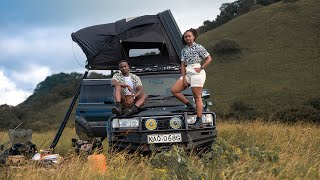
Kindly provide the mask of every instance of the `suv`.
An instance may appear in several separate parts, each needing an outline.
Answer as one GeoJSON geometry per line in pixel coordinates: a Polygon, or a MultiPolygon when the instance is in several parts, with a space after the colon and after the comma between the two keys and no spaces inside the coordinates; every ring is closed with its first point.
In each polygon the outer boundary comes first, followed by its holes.
{"type": "MultiPolygon", "coordinates": [[[[170,90],[172,85],[181,75],[178,67],[150,67],[146,69],[138,69],[132,68],[133,72],[140,77],[146,93],[148,97],[143,107],[139,109],[139,113],[128,116],[117,116],[112,114],[111,110],[114,105],[112,93],[113,89],[110,79],[87,79],[83,80],[79,101],[76,112],[76,131],[80,139],[84,140],[88,140],[93,137],[98,137],[107,138],[110,146],[122,149],[135,150],[146,152],[153,150],[160,151],[169,149],[174,145],[180,145],[189,148],[209,148],[214,141],[216,134],[215,114],[209,110],[208,106],[210,103],[205,100],[210,97],[209,91],[204,89],[202,95],[204,99],[203,116],[203,120],[204,128],[194,129],[189,128],[195,122],[196,112],[187,111],[186,106],[178,100],[172,95],[170,90]]],[[[189,100],[190,102],[194,102],[193,96],[190,87],[182,92],[189,100]]]]}
{"type": "MultiPolygon", "coordinates": [[[[180,145],[187,148],[198,147],[209,147],[213,143],[216,136],[216,117],[214,113],[209,110],[208,105],[213,104],[209,102],[204,102],[203,113],[203,118],[204,128],[194,129],[189,128],[195,121],[196,114],[186,110],[186,106],[172,96],[170,88],[181,75],[179,68],[181,63],[180,58],[180,53],[183,46],[181,40],[182,35],[170,11],[170,9],[155,15],[147,15],[134,18],[120,20],[112,23],[93,26],[82,29],[72,34],[72,39],[80,46],[87,57],[87,63],[86,68],[89,70],[110,70],[112,76],[115,70],[118,70],[118,60],[127,59],[131,67],[131,71],[141,78],[145,91],[148,96],[144,106],[138,110],[140,112],[129,117],[112,115],[111,110],[114,105],[113,96],[113,89],[110,79],[84,79],[80,88],[77,93],[80,93],[79,101],[76,112],[76,129],[77,133],[82,140],[86,141],[96,137],[107,138],[110,146],[115,147],[146,152],[153,150],[160,151],[169,149],[174,145],[180,145]]],[[[190,102],[194,102],[190,87],[183,92],[190,102]]],[[[208,90],[203,90],[203,99],[209,98],[210,94],[208,90]]],[[[59,131],[53,143],[52,147],[54,147],[59,138],[61,131],[59,131]]],[[[84,78],[88,75],[86,71],[84,78]]],[[[65,126],[62,124],[60,130],[65,126]]]]}

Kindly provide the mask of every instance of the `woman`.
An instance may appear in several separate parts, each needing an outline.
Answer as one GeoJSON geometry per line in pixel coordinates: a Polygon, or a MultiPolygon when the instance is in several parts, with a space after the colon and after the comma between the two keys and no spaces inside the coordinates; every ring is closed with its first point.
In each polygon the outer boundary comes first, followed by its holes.
{"type": "Polygon", "coordinates": [[[196,43],[195,41],[198,35],[196,29],[191,28],[184,33],[182,37],[182,42],[185,46],[181,52],[181,69],[182,77],[176,81],[176,83],[172,86],[171,91],[174,96],[182,102],[187,105],[187,109],[194,110],[193,106],[191,104],[181,92],[190,86],[192,90],[196,105],[196,109],[197,115],[196,121],[191,128],[199,128],[202,124],[202,112],[203,108],[202,95],[202,91],[206,78],[205,67],[207,67],[212,60],[211,56],[204,47],[196,43]],[[201,64],[202,59],[206,59],[202,65],[201,64]]]}

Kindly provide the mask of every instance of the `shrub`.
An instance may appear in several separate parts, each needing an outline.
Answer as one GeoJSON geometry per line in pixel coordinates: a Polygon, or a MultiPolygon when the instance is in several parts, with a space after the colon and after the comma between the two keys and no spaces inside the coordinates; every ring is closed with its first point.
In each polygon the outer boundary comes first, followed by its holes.
{"type": "Polygon", "coordinates": [[[283,0],[283,3],[289,3],[289,4],[297,2],[299,0],[283,0]]]}
{"type": "Polygon", "coordinates": [[[192,163],[190,158],[187,154],[184,149],[176,146],[174,146],[173,149],[167,152],[162,152],[155,155],[150,161],[152,165],[156,168],[156,171],[159,175],[159,172],[166,172],[168,180],[169,179],[202,179],[202,178],[207,176],[206,174],[198,170],[202,168],[198,168],[192,167],[192,163]]]}
{"type": "Polygon", "coordinates": [[[313,107],[313,108],[318,110],[319,112],[320,110],[320,98],[311,98],[307,101],[307,105],[309,105],[313,107]]]}
{"type": "Polygon", "coordinates": [[[299,121],[303,121],[303,120],[315,122],[320,122],[320,111],[310,106],[303,105],[301,106],[291,107],[287,107],[276,112],[272,117],[273,120],[278,120],[289,123],[294,123],[299,121]]]}
{"type": "MultiPolygon", "coordinates": [[[[258,167],[266,163],[273,165],[279,161],[279,156],[276,152],[268,150],[262,147],[256,146],[247,146],[239,147],[229,143],[223,139],[217,138],[216,142],[213,146],[212,151],[208,152],[203,155],[202,160],[203,164],[210,169],[209,174],[208,172],[209,177],[216,177],[216,179],[230,179],[226,178],[231,174],[218,173],[224,171],[228,168],[235,168],[238,164],[237,162],[245,160],[248,162],[244,163],[250,167],[258,167]]],[[[276,175],[276,173],[273,174],[276,175]]]]}
{"type": "Polygon", "coordinates": [[[235,101],[231,106],[231,112],[227,115],[229,118],[244,119],[253,119],[257,118],[258,114],[252,106],[252,105],[247,104],[241,101],[235,101]]]}
{"type": "Polygon", "coordinates": [[[216,55],[219,56],[234,54],[241,52],[241,50],[240,45],[236,42],[232,40],[228,39],[223,39],[214,45],[214,49],[213,50],[216,55]]]}

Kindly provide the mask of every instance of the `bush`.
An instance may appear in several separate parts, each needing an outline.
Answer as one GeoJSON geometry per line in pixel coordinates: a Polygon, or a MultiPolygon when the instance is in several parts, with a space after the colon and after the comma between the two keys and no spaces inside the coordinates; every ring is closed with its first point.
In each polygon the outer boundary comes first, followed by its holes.
{"type": "Polygon", "coordinates": [[[166,172],[166,178],[169,179],[201,179],[204,177],[208,177],[206,176],[208,175],[198,170],[202,168],[192,167],[192,163],[190,158],[187,154],[184,149],[180,147],[174,146],[173,149],[167,152],[162,152],[155,155],[150,161],[152,165],[156,168],[157,172],[158,173],[162,171],[162,172],[166,172]]]}
{"type": "Polygon", "coordinates": [[[232,54],[236,54],[240,52],[241,52],[241,50],[240,45],[236,42],[232,40],[228,39],[223,39],[214,45],[214,47],[213,52],[218,56],[228,55],[232,54]]]}
{"type": "Polygon", "coordinates": [[[14,111],[14,109],[15,107],[4,104],[5,105],[0,105],[0,112],[1,116],[0,117],[0,129],[5,129],[14,128],[22,122],[17,116],[14,111]]]}
{"type": "Polygon", "coordinates": [[[252,105],[247,104],[241,101],[235,101],[231,106],[231,111],[227,116],[228,118],[245,119],[254,119],[258,117],[258,114],[252,106],[252,105]]]}
{"type": "Polygon", "coordinates": [[[275,113],[272,117],[273,120],[278,120],[289,123],[294,123],[296,122],[305,120],[313,122],[320,122],[320,111],[310,106],[301,105],[303,106],[289,107],[285,108],[280,110],[275,113]]]}
{"type": "Polygon", "coordinates": [[[313,107],[315,109],[319,111],[320,111],[320,98],[311,98],[307,101],[307,105],[309,105],[313,107]]]}
{"type": "Polygon", "coordinates": [[[289,3],[289,4],[297,2],[299,0],[283,0],[283,3],[289,3]]]}
{"type": "MultiPolygon", "coordinates": [[[[234,145],[227,142],[223,139],[217,137],[217,140],[210,152],[203,154],[202,161],[205,166],[206,167],[211,170],[208,175],[211,177],[216,177],[216,179],[230,179],[226,177],[233,175],[229,174],[219,173],[224,171],[228,168],[232,169],[237,167],[234,166],[240,165],[236,162],[246,159],[246,166],[257,167],[267,163],[271,165],[275,164],[279,161],[279,157],[278,153],[266,149],[262,147],[249,145],[251,146],[247,146],[239,147],[234,145]]],[[[252,168],[251,171],[255,171],[252,168]]]]}

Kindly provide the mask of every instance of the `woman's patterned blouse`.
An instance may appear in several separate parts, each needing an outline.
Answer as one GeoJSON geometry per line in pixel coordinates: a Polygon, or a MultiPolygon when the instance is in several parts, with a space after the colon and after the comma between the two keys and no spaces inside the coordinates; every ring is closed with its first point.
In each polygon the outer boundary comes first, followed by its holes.
{"type": "Polygon", "coordinates": [[[181,61],[185,62],[186,65],[195,64],[195,63],[199,63],[208,56],[210,55],[206,49],[201,45],[194,42],[191,46],[186,45],[182,50],[181,53],[181,61]]]}

